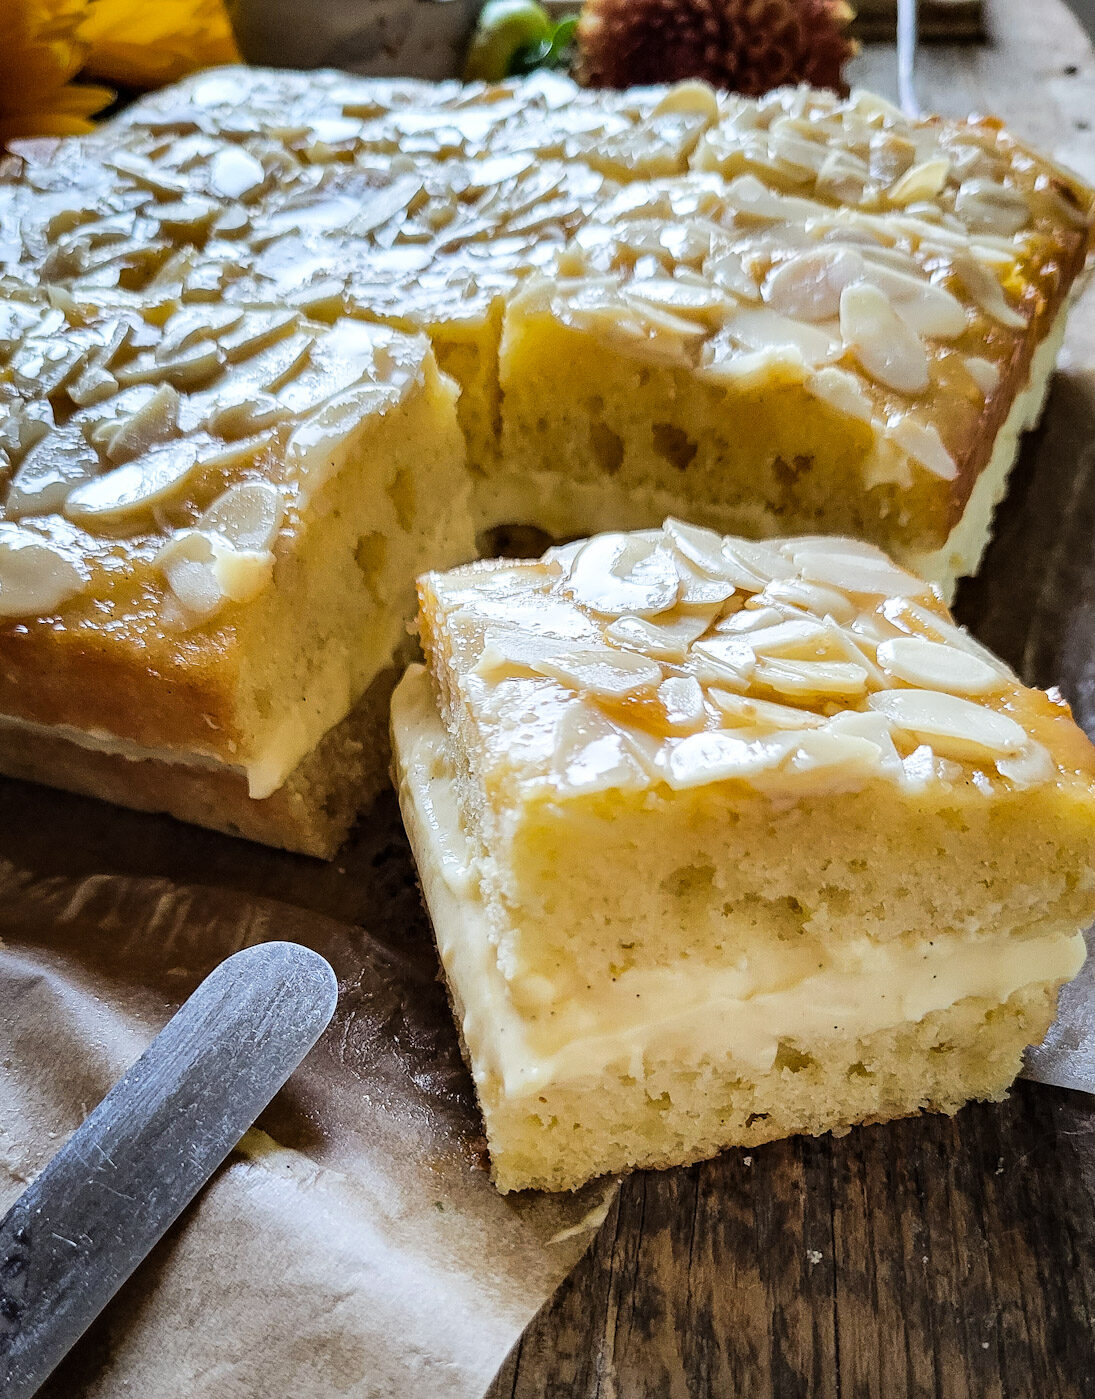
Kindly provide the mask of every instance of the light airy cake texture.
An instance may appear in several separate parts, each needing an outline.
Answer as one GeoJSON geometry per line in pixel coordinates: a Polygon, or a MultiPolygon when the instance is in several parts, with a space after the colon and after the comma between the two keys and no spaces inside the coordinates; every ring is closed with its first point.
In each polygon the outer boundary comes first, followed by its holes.
{"type": "Polygon", "coordinates": [[[119,292],[85,300],[40,296],[0,283],[0,453],[9,478],[0,514],[0,761],[7,771],[177,814],[311,853],[332,854],[353,816],[365,770],[361,732],[377,702],[346,719],[403,649],[415,575],[438,558],[467,559],[473,547],[454,386],[438,372],[427,341],[357,322],[314,323],[296,311],[201,304],[153,308],[119,292]]]}
{"type": "Polygon", "coordinates": [[[691,1161],[730,1146],[1001,1096],[1054,1015],[1057,988],[1084,960],[1083,929],[1095,913],[1095,753],[1058,696],[1030,690],[952,621],[934,590],[869,544],[815,535],[751,544],[668,519],[662,530],[601,535],[529,562],[497,561],[429,575],[420,583],[422,635],[430,672],[410,671],[393,698],[393,727],[401,800],[483,1112],[499,1188],[571,1187],[600,1172],[691,1161]]]}
{"type": "Polygon", "coordinates": [[[531,523],[561,536],[657,524],[666,512],[759,537],[806,530],[868,537],[951,592],[956,577],[976,569],[1021,431],[1040,411],[1068,296],[1092,238],[1092,192],[989,120],[910,120],[880,98],[792,88],[752,101],[691,83],[619,93],[583,91],[554,73],[492,87],[229,69],[205,74],[135,104],[110,131],[75,142],[23,142],[0,185],[0,216],[21,235],[0,243],[0,265],[71,290],[117,286],[181,300],[293,305],[325,319],[348,315],[430,335],[441,368],[457,379],[479,527],[531,523]]]}

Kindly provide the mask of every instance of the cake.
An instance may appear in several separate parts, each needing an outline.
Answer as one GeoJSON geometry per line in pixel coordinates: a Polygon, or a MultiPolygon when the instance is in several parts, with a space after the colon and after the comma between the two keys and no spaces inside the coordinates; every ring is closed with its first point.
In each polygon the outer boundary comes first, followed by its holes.
{"type": "MultiPolygon", "coordinates": [[[[910,121],[879,98],[789,88],[753,102],[697,84],[588,92],[552,72],[489,87],[226,67],[143,98],[88,137],[17,141],[0,164],[0,526],[8,538],[0,574],[2,771],[56,781],[310,851],[330,851],[384,759],[376,722],[411,612],[411,577],[469,559],[503,527],[528,526],[560,539],[657,525],[666,514],[760,538],[798,532],[851,535],[878,543],[949,595],[958,576],[976,569],[1022,428],[1037,418],[1093,223],[1092,193],[989,121],[910,121]],[[255,593],[202,617],[182,610],[164,568],[178,549],[197,551],[212,499],[187,476],[167,509],[73,514],[116,478],[100,418],[138,406],[140,423],[169,407],[153,456],[181,460],[204,431],[227,447],[217,480],[298,484],[283,450],[330,410],[292,385],[303,360],[272,390],[259,367],[304,342],[371,387],[348,391],[361,409],[339,419],[341,470],[278,526],[272,573],[249,563],[255,593]],[[73,592],[55,602],[10,580],[53,549],[73,592]],[[205,423],[224,374],[234,383],[232,405],[205,423]],[[250,349],[249,324],[280,340],[250,349]],[[99,596],[129,578],[133,595],[99,596]]],[[[169,564],[178,576],[228,575],[221,554],[169,564]]]]}
{"type": "Polygon", "coordinates": [[[230,69],[203,74],[136,103],[104,133],[68,142],[21,142],[0,183],[0,215],[22,235],[0,243],[0,267],[76,294],[113,287],[191,301],[292,306],[324,320],[346,315],[429,337],[441,369],[457,381],[479,530],[519,523],[569,538],[609,528],[655,527],[667,513],[758,538],[803,531],[866,537],[951,594],[957,578],[976,571],[1022,430],[1037,420],[1064,327],[1068,297],[1092,241],[1093,195],[1074,178],[1026,148],[993,120],[911,120],[871,93],[839,97],[799,86],[749,100],[693,82],[621,92],[586,91],[550,72],[492,87],[230,69]]]}
{"type": "Polygon", "coordinates": [[[415,575],[439,557],[459,562],[473,551],[462,438],[455,417],[455,386],[439,373],[427,341],[348,319],[321,325],[293,310],[152,304],[120,293],[96,301],[44,296],[10,282],[0,285],[0,454],[7,483],[0,519],[0,766],[9,773],[175,815],[310,854],[332,855],[383,763],[386,701],[406,642],[404,618],[413,606],[415,575]]]}
{"type": "Polygon", "coordinates": [[[1004,1096],[1024,1051],[1053,1021],[1057,989],[1084,960],[1083,929],[1095,914],[1095,753],[1058,694],[1030,690],[954,622],[934,589],[867,542],[817,535],[754,543],[668,519],[660,530],[602,534],[527,561],[497,560],[429,574],[420,583],[420,629],[428,666],[409,669],[393,697],[393,742],[400,798],[501,1189],[571,1188],[603,1172],[697,1161],[721,1149],[1004,1096]]]}

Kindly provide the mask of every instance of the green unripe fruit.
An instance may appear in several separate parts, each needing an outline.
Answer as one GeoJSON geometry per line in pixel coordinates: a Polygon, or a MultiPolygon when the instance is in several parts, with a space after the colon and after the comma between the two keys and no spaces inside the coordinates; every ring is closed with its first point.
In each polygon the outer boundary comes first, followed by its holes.
{"type": "Polygon", "coordinates": [[[488,0],[481,13],[467,56],[464,72],[465,81],[500,82],[510,74],[514,60],[518,53],[550,43],[554,27],[548,12],[533,0],[488,0]]]}

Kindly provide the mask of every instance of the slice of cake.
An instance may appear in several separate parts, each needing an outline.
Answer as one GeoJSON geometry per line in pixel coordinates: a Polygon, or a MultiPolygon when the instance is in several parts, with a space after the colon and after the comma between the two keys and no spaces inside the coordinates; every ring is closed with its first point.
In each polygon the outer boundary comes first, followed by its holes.
{"type": "Polygon", "coordinates": [[[415,575],[440,558],[462,562],[474,553],[464,460],[451,381],[439,374],[427,341],[358,322],[312,323],[295,311],[204,305],[174,308],[117,293],[95,304],[40,296],[8,283],[0,306],[0,769],[316,854],[332,854],[387,759],[378,718],[392,683],[383,679],[402,652],[415,575]]]}
{"type": "Polygon", "coordinates": [[[572,1187],[601,1172],[695,1161],[723,1148],[1001,1097],[1054,1016],[1057,989],[1084,960],[1082,929],[1095,914],[1095,752],[1058,696],[1030,690],[953,622],[934,590],[867,544],[816,535],[752,544],[669,519],[661,530],[601,535],[530,562],[495,561],[428,575],[420,582],[420,627],[430,670],[412,669],[393,697],[393,735],[401,802],[483,1114],[499,1188],[572,1187]]]}
{"type": "Polygon", "coordinates": [[[672,509],[713,527],[764,537],[809,530],[869,538],[950,593],[958,576],[976,571],[1022,430],[1038,417],[1063,330],[1067,291],[1084,263],[1092,232],[1092,193],[988,121],[909,121],[881,100],[862,93],[844,102],[799,88],[755,103],[737,99],[698,144],[692,178],[628,186],[579,231],[552,274],[531,282],[508,306],[501,353],[504,470],[497,494],[511,512],[530,482],[542,526],[560,534],[653,525],[672,509]]]}

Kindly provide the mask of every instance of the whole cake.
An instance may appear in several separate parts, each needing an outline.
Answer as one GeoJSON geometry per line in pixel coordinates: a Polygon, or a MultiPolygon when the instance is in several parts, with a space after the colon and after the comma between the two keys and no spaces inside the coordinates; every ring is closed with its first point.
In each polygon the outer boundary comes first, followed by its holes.
{"type": "Polygon", "coordinates": [[[429,669],[411,668],[393,696],[393,738],[401,803],[485,1122],[498,1187],[570,1188],[601,1172],[695,1161],[723,1148],[1002,1096],[1054,1017],[1057,989],[1084,961],[1083,929],[1095,914],[1095,753],[1058,695],[1031,690],[955,624],[930,587],[867,543],[813,535],[757,544],[668,520],[662,530],[601,535],[527,562],[501,560],[428,575],[420,582],[422,637],[429,669]]]}
{"type": "Polygon", "coordinates": [[[385,750],[361,725],[370,688],[398,656],[414,573],[472,558],[475,537],[500,525],[532,525],[556,537],[657,525],[666,513],[756,537],[799,532],[851,535],[877,543],[949,594],[957,577],[976,568],[1021,430],[1037,416],[1093,221],[1092,193],[990,121],[911,121],[878,97],[786,89],[752,102],[694,83],[617,93],[584,91],[553,73],[492,87],[227,68],[144,98],[91,137],[19,141],[0,167],[0,742],[0,767],[318,853],[335,847],[385,750]],[[271,522],[245,568],[227,553],[217,494],[240,483],[271,522]],[[321,490],[300,476],[301,448],[322,423],[334,446],[321,490]],[[137,420],[114,440],[113,417],[137,420]]]}

